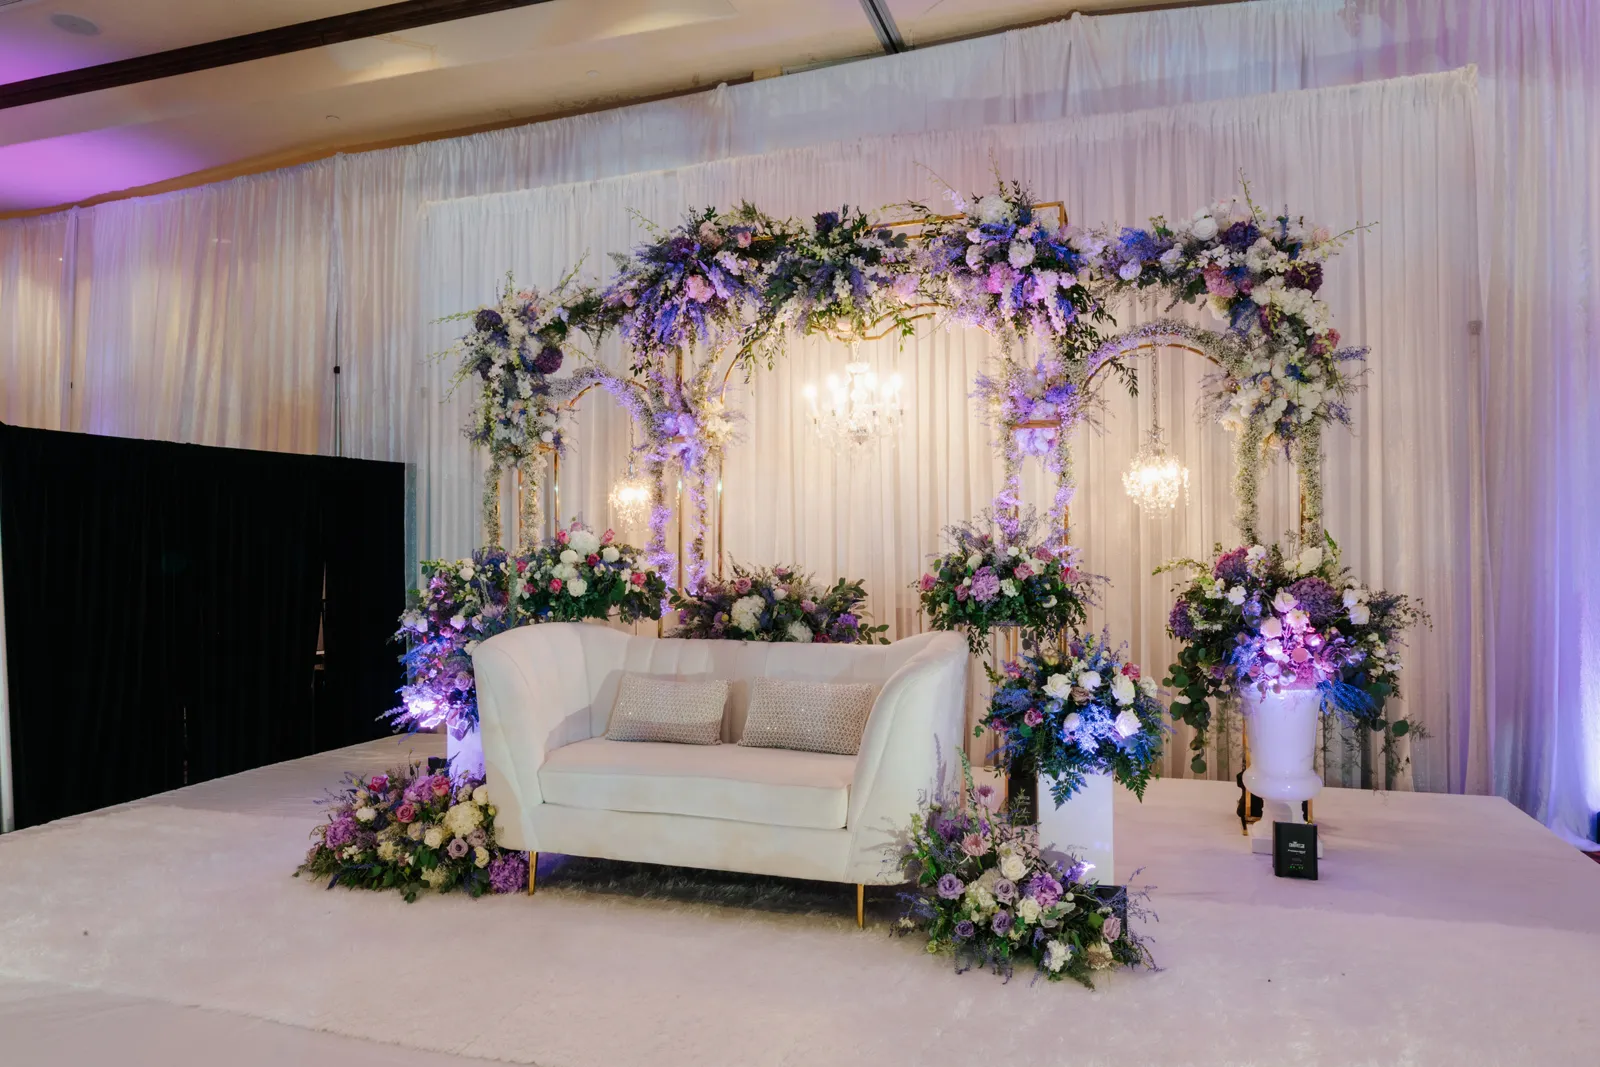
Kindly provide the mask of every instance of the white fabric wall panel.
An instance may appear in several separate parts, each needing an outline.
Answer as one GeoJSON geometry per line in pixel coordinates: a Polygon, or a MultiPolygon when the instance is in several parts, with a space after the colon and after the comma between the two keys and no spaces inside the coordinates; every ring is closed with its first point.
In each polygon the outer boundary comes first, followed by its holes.
{"type": "Polygon", "coordinates": [[[74,236],[77,224],[77,213],[63,213],[0,225],[0,421],[39,428],[63,428],[66,417],[73,306],[74,236]]]}

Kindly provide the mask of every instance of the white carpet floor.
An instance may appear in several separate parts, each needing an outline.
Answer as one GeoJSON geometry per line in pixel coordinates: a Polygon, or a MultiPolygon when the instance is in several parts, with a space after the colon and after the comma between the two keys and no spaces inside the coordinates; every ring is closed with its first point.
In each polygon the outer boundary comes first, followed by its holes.
{"type": "Polygon", "coordinates": [[[855,930],[849,890],[840,887],[838,915],[786,914],[604,896],[553,884],[534,898],[428,898],[409,906],[395,895],[332,890],[288,876],[304,852],[318,795],[346,770],[386,767],[422,740],[391,740],[286,764],[0,838],[0,1062],[26,1064],[457,1064],[480,1058],[557,1067],[904,1064],[970,1067],[974,1063],[1099,1065],[1594,1065],[1600,1058],[1600,868],[1499,799],[1329,790],[1316,804],[1328,851],[1319,883],[1273,879],[1268,858],[1251,856],[1231,816],[1235,791],[1215,783],[1158,781],[1143,804],[1118,798],[1118,874],[1142,865],[1161,921],[1149,928],[1162,972],[1112,974],[1097,991],[952,973],[947,962],[887,935],[885,921],[855,930]]]}

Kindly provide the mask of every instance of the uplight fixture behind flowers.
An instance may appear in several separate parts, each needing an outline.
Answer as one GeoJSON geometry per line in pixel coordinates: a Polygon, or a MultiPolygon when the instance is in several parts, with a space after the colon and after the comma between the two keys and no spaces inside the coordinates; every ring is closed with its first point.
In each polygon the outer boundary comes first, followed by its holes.
{"type": "Polygon", "coordinates": [[[1159,420],[1158,391],[1158,356],[1152,356],[1151,388],[1152,410],[1152,426],[1145,444],[1140,448],[1122,479],[1124,487],[1129,496],[1149,517],[1161,517],[1171,512],[1176,505],[1180,492],[1187,498],[1189,471],[1177,458],[1168,452],[1159,420]]]}
{"type": "Polygon", "coordinates": [[[831,375],[825,381],[826,395],[820,395],[815,384],[809,384],[802,390],[809,406],[809,416],[819,435],[833,447],[842,451],[853,451],[898,433],[904,415],[900,400],[901,378],[897,373],[881,380],[868,363],[857,358],[857,344],[851,343],[851,360],[845,365],[845,378],[831,375]]]}

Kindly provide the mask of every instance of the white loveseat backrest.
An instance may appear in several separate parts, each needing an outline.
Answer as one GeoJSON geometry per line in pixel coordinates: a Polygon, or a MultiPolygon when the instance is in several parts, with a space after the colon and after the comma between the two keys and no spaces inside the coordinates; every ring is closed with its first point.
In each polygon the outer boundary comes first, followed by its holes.
{"type": "MultiPolygon", "coordinates": [[[[902,640],[886,646],[774,643],[656,638],[632,635],[605,627],[580,624],[545,624],[537,628],[542,631],[565,625],[574,629],[582,647],[589,694],[589,736],[603,735],[623,672],[701,679],[723,679],[730,682],[730,696],[723,729],[723,740],[735,743],[742,735],[753,679],[764,677],[823,682],[883,684],[935,636],[928,634],[902,640]]],[[[566,743],[581,739],[568,736],[566,743]]]]}

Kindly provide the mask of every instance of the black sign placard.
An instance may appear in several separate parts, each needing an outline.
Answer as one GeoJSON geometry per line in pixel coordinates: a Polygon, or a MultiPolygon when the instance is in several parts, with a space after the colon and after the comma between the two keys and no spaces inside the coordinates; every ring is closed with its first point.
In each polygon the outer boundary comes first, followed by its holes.
{"type": "Polygon", "coordinates": [[[1274,872],[1277,877],[1297,878],[1314,880],[1318,879],[1317,838],[1317,828],[1314,824],[1274,822],[1274,872]]]}

